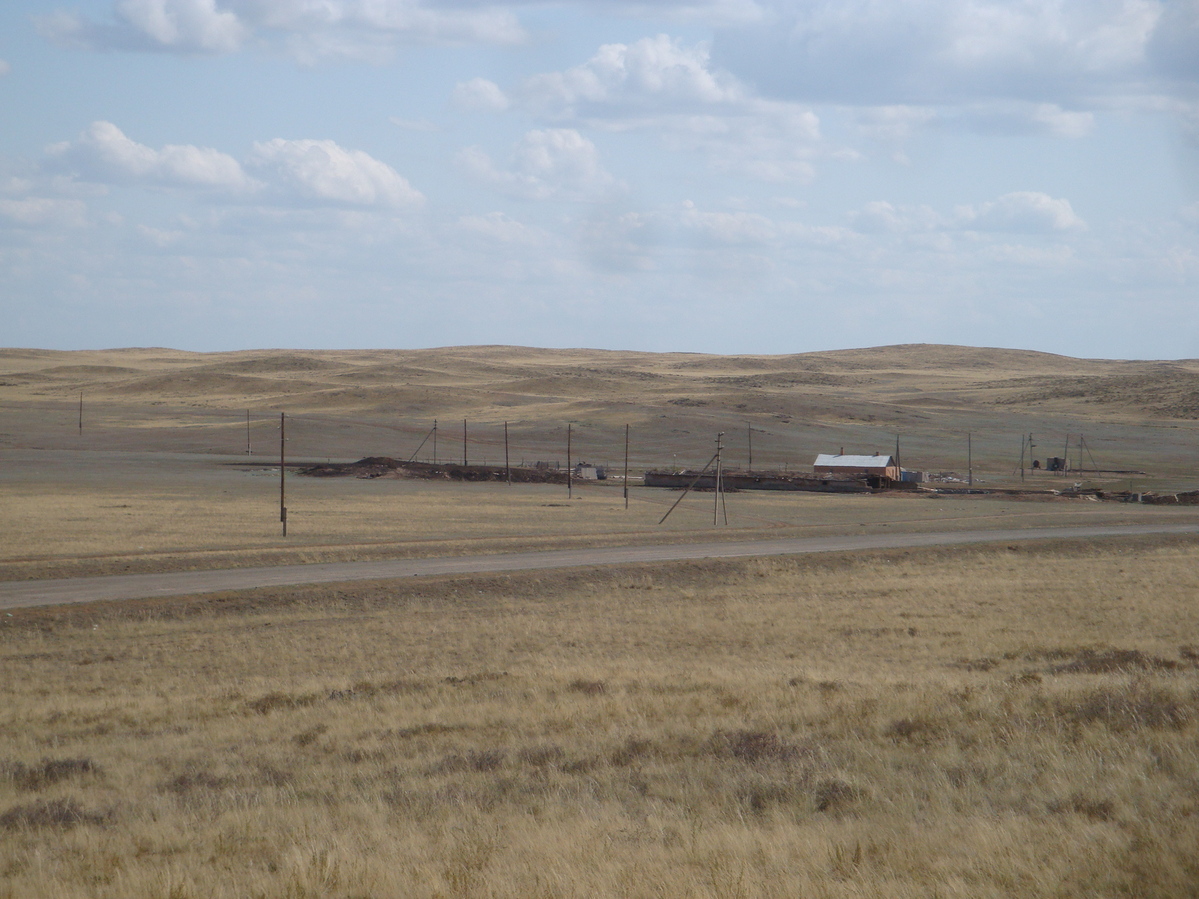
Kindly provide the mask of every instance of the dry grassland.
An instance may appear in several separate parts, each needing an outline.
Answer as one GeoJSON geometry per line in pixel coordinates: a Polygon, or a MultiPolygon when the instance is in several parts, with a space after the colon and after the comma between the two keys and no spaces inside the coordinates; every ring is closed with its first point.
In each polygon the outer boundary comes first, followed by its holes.
{"type": "Polygon", "coordinates": [[[691,493],[663,525],[658,522],[679,497],[678,492],[634,487],[626,510],[619,483],[576,485],[570,500],[564,486],[289,477],[288,482],[289,536],[280,537],[278,470],[246,469],[217,460],[171,454],[53,453],[10,451],[0,459],[0,580],[496,552],[698,540],[1084,525],[1199,522],[1199,507],[1100,503],[1077,499],[1038,500],[920,495],[835,495],[746,491],[726,497],[729,526],[713,527],[713,494],[691,493]]]}
{"type": "Polygon", "coordinates": [[[940,346],[903,346],[779,356],[731,356],[541,349],[493,346],[397,351],[254,351],[202,354],[156,348],[62,353],[38,350],[0,350],[0,447],[22,448],[237,453],[245,451],[244,413],[251,409],[256,452],[276,453],[278,412],[294,416],[289,456],[316,459],[388,455],[407,458],[439,419],[442,460],[460,458],[460,424],[469,418],[471,461],[503,459],[503,424],[508,421],[515,459],[564,460],[566,422],[573,422],[576,457],[607,464],[622,460],[624,425],[631,425],[633,466],[700,465],[710,455],[717,432],[726,432],[727,464],[743,466],[749,461],[751,425],[754,468],[809,468],[817,452],[889,452],[901,434],[906,466],[925,470],[965,469],[967,430],[973,433],[974,465],[992,482],[1009,481],[1019,462],[1021,434],[1035,433],[1038,458],[1069,453],[1090,467],[1091,457],[1077,452],[1080,433],[1099,467],[1149,471],[1144,488],[1193,482],[1195,431],[1199,416],[1199,361],[1154,362],[1083,360],[1032,352],[940,346]],[[84,433],[76,430],[79,394],[86,398],[84,433]]]}
{"type": "Polygon", "coordinates": [[[262,897],[875,897],[1181,897],[1199,893],[1199,541],[1149,538],[1122,542],[778,559],[271,591],[169,602],[20,611],[0,619],[0,897],[262,897]]]}

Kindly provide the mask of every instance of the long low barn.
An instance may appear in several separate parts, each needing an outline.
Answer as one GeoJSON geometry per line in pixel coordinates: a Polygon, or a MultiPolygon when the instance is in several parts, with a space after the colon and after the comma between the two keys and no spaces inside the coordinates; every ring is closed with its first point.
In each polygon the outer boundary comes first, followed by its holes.
{"type": "Polygon", "coordinates": [[[876,454],[870,455],[830,454],[818,454],[813,467],[814,474],[887,479],[898,481],[901,477],[900,468],[893,456],[876,454]]]}

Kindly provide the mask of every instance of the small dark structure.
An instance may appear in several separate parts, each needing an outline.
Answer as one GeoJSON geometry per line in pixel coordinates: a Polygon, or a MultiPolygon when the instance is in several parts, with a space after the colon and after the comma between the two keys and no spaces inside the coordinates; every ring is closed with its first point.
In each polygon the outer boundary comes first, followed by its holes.
{"type": "MultiPolygon", "coordinates": [[[[863,480],[850,478],[820,478],[781,472],[753,472],[724,471],[722,475],[722,486],[727,491],[752,490],[799,491],[829,493],[859,493],[870,492],[870,488],[863,480]]],[[[646,487],[681,489],[694,485],[694,489],[707,491],[716,489],[716,474],[688,470],[680,471],[650,470],[645,472],[643,482],[646,487]]]]}

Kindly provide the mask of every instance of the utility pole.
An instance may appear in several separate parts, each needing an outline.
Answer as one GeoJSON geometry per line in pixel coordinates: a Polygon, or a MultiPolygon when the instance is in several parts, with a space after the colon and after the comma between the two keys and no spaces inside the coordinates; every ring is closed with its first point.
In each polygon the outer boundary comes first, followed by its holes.
{"type": "Polygon", "coordinates": [[[629,426],[626,422],[625,437],[624,468],[624,488],[623,488],[625,508],[627,511],[629,504],[629,426]]]}
{"type": "Polygon", "coordinates": [[[83,416],[83,392],[81,389],[80,394],[79,406],[78,423],[78,430],[80,435],[82,434],[83,416]]]}
{"type": "MultiPolygon", "coordinates": [[[[719,514],[723,492],[722,469],[722,440],[724,432],[719,432],[716,441],[717,445],[715,462],[716,466],[714,509],[714,517],[713,522],[714,526],[719,525],[719,514]]],[[[725,509],[725,523],[727,526],[727,506],[725,509]]]]}
{"type": "Polygon", "coordinates": [[[573,471],[571,457],[571,449],[572,427],[571,423],[568,423],[567,440],[567,471],[568,499],[572,498],[572,489],[573,471]]]}
{"type": "Polygon", "coordinates": [[[433,425],[433,464],[436,465],[438,461],[437,444],[437,435],[438,423],[436,418],[433,425]]]}
{"type": "Polygon", "coordinates": [[[971,434],[968,430],[967,439],[968,437],[968,487],[972,487],[973,480],[972,477],[972,447],[971,434]]]}
{"type": "Polygon", "coordinates": [[[285,502],[285,413],[281,412],[280,435],[280,519],[282,523],[282,536],[287,537],[287,510],[285,502]]]}
{"type": "Polygon", "coordinates": [[[1021,481],[1024,482],[1025,478],[1025,452],[1026,438],[1022,433],[1022,440],[1020,460],[1020,471],[1021,481]]]}
{"type": "Polygon", "coordinates": [[[463,465],[465,468],[468,464],[467,457],[467,421],[464,417],[463,424],[463,465]]]}
{"type": "Polygon", "coordinates": [[[246,455],[252,455],[250,425],[250,410],[246,410],[246,455]]]}
{"type": "Polygon", "coordinates": [[[504,427],[505,466],[507,483],[511,487],[511,474],[509,456],[508,422],[505,420],[504,427]]]}
{"type": "Polygon", "coordinates": [[[747,472],[751,474],[753,469],[752,460],[752,434],[753,428],[747,421],[747,435],[748,455],[747,472]]]}

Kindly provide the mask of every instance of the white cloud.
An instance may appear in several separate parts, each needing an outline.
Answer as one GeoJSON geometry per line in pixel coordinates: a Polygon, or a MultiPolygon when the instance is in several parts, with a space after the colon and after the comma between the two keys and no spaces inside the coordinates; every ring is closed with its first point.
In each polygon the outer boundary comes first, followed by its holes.
{"type": "Polygon", "coordinates": [[[885,201],[875,201],[866,204],[863,209],[851,216],[856,230],[867,233],[903,233],[924,232],[938,229],[944,225],[944,219],[928,206],[910,207],[896,207],[885,201]]]}
{"type": "Polygon", "coordinates": [[[292,204],[305,201],[354,207],[409,207],[423,203],[423,196],[391,167],[361,151],[344,149],[331,140],[285,140],[280,138],[255,143],[245,165],[259,177],[253,179],[235,158],[218,150],[187,145],[167,145],[158,150],[132,140],[111,122],[95,122],[74,140],[47,147],[43,171],[62,172],[70,177],[60,179],[59,192],[77,191],[78,179],[86,183],[217,191],[236,199],[252,197],[292,204]]]}
{"type": "Polygon", "coordinates": [[[524,109],[557,122],[575,121],[610,130],[652,130],[670,149],[699,151],[707,155],[715,169],[770,181],[807,181],[813,176],[812,160],[817,154],[821,139],[819,118],[808,107],[793,103],[763,100],[726,72],[710,67],[707,47],[703,44],[688,46],[665,34],[628,44],[605,44],[586,63],[561,72],[545,73],[529,79],[512,95],[524,109]]]}
{"type": "Polygon", "coordinates": [[[136,183],[170,187],[196,187],[228,190],[237,192],[251,190],[255,186],[235,159],[214,149],[185,145],[167,145],[157,150],[131,140],[114,124],[98,120],[73,141],[53,145],[47,149],[47,156],[52,165],[64,167],[88,181],[136,183]]]}
{"type": "Polygon", "coordinates": [[[666,111],[705,108],[713,104],[730,103],[745,99],[745,93],[737,81],[726,73],[709,70],[707,45],[685,46],[665,34],[631,43],[602,45],[595,55],[585,63],[565,71],[538,75],[528,80],[523,89],[524,100],[531,105],[557,115],[573,115],[591,110],[602,115],[602,107],[616,107],[618,116],[626,116],[639,108],[650,108],[656,115],[666,111]]]}
{"type": "Polygon", "coordinates": [[[692,201],[684,201],[678,220],[683,228],[701,237],[707,242],[724,245],[764,245],[774,240],[777,234],[776,224],[763,215],[747,212],[708,212],[700,210],[692,201]]]}
{"type": "Polygon", "coordinates": [[[247,34],[247,28],[235,13],[218,9],[214,0],[119,0],[115,7],[119,17],[150,40],[163,47],[195,52],[227,53],[239,49],[247,34]]]}
{"type": "Polygon", "coordinates": [[[52,226],[78,228],[86,225],[86,205],[81,201],[73,199],[38,197],[24,197],[20,198],[0,198],[0,216],[17,225],[31,227],[52,226]]]}
{"type": "Polygon", "coordinates": [[[494,82],[477,77],[456,86],[452,96],[454,104],[461,109],[473,111],[505,111],[511,103],[501,89],[494,82]]]}
{"type": "Polygon", "coordinates": [[[137,232],[143,239],[157,248],[164,249],[177,243],[183,236],[183,232],[179,230],[166,230],[143,225],[137,225],[137,232]]]}
{"type": "Polygon", "coordinates": [[[343,149],[331,140],[286,140],[278,138],[265,142],[255,142],[249,163],[256,172],[261,172],[271,180],[303,198],[355,206],[407,207],[422,204],[424,197],[391,167],[361,151],[343,149]]]}
{"type": "Polygon", "coordinates": [[[513,195],[529,199],[544,200],[552,199],[577,201],[596,199],[617,189],[619,185],[615,178],[603,168],[597,148],[592,142],[573,129],[546,129],[529,131],[515,146],[508,169],[498,169],[487,154],[478,147],[468,148],[458,155],[459,165],[471,176],[513,195]]]}
{"type": "Polygon", "coordinates": [[[915,235],[954,230],[1040,233],[1085,230],[1086,224],[1074,211],[1068,200],[1053,198],[1041,192],[1023,191],[1006,194],[995,200],[975,205],[961,205],[955,208],[952,215],[942,215],[929,206],[897,206],[885,201],[870,202],[850,216],[855,230],[862,233],[915,235]]]}
{"type": "Polygon", "coordinates": [[[493,212],[485,215],[463,216],[457,222],[458,227],[468,233],[485,237],[493,241],[507,244],[538,245],[544,242],[546,237],[545,233],[538,229],[532,228],[500,212],[493,212]]]}
{"type": "Polygon", "coordinates": [[[499,4],[453,6],[412,0],[227,0],[219,6],[216,0],[116,0],[107,20],[98,22],[60,11],[35,19],[40,34],[62,45],[103,50],[152,50],[190,54],[231,53],[255,44],[280,46],[302,63],[310,64],[329,57],[383,61],[402,43],[467,43],[516,44],[527,37],[514,14],[499,4]]]}
{"type": "Polygon", "coordinates": [[[1055,199],[1041,192],[1022,191],[1007,194],[994,201],[974,206],[960,206],[955,211],[958,221],[962,227],[970,230],[989,231],[1042,232],[1080,230],[1085,229],[1085,222],[1077,216],[1067,199],[1055,199]]]}
{"type": "Polygon", "coordinates": [[[921,105],[999,99],[1052,102],[1083,96],[1136,77],[1144,65],[1147,46],[1164,8],[1160,0],[1061,0],[1051,3],[1014,3],[1001,0],[819,0],[813,3],[770,2],[762,22],[718,32],[713,48],[714,60],[768,94],[811,102],[827,101],[869,105],[907,104],[921,105]]]}

